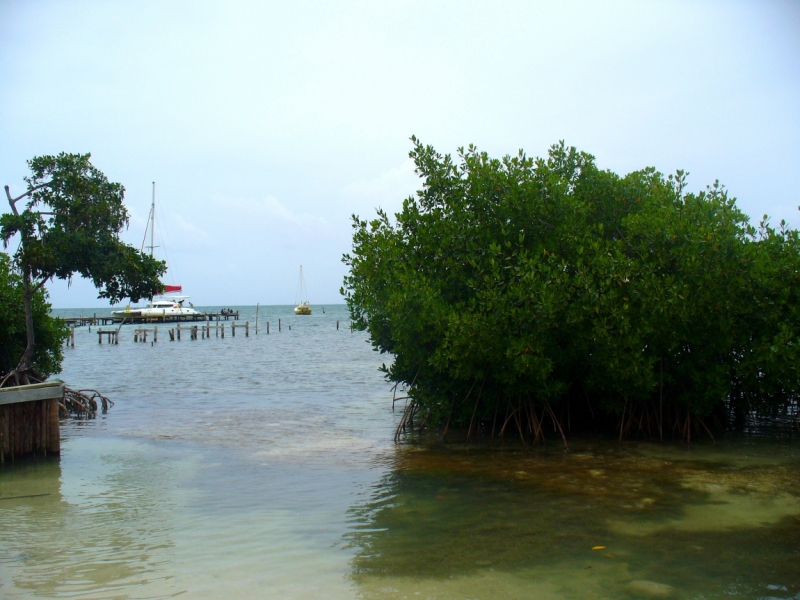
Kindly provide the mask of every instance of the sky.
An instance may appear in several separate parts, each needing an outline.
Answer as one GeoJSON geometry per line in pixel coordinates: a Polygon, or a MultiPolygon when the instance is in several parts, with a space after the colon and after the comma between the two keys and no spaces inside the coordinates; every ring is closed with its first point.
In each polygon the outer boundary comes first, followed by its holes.
{"type": "MultiPolygon", "coordinates": [[[[370,217],[378,206],[393,214],[420,185],[408,156],[412,134],[446,154],[472,143],[497,158],[521,150],[540,157],[559,139],[595,156],[600,167],[624,174],[650,165],[665,173],[689,170],[689,191],[699,191],[718,178],[754,221],[764,214],[800,227],[800,1],[574,2],[453,1],[275,2],[0,0],[0,183],[21,194],[30,157],[61,152],[91,152],[93,164],[124,187],[131,219],[122,239],[140,248],[156,181],[156,255],[169,263],[165,283],[180,284],[196,305],[294,304],[301,264],[311,305],[342,303],[339,292],[346,269],[340,258],[351,249],[351,214],[370,217]]],[[[89,282],[78,279],[47,284],[54,308],[108,307],[89,282]]]]}

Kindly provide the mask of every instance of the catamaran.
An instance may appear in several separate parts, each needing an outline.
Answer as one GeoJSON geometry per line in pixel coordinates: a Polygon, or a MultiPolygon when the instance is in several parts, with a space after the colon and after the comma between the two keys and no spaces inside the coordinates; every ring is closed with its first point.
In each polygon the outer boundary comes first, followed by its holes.
{"type": "MultiPolygon", "coordinates": [[[[129,303],[124,310],[112,311],[112,315],[120,317],[143,317],[147,318],[201,315],[194,307],[192,303],[188,302],[188,307],[184,306],[190,296],[178,295],[173,294],[182,291],[182,285],[165,285],[157,301],[151,298],[146,307],[131,307],[129,303]]],[[[155,196],[155,182],[153,182],[151,208],[147,227],[150,232],[150,256],[153,257],[154,250],[155,196]]],[[[146,228],[144,240],[148,239],[146,228]]],[[[142,252],[145,247],[143,242],[142,252]]]]}
{"type": "Polygon", "coordinates": [[[302,265],[300,267],[300,278],[298,286],[298,291],[299,303],[294,310],[295,314],[300,315],[311,315],[312,311],[308,300],[303,300],[303,298],[307,298],[304,281],[302,265]]]}

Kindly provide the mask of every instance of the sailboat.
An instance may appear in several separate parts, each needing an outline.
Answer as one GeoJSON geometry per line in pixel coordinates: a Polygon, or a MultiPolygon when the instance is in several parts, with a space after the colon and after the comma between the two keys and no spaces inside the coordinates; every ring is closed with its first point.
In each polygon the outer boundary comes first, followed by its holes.
{"type": "Polygon", "coordinates": [[[303,274],[303,269],[301,264],[300,269],[300,277],[298,287],[299,304],[294,309],[295,314],[300,315],[311,315],[312,311],[308,300],[303,300],[303,298],[307,298],[303,274]]]}
{"type": "MultiPolygon", "coordinates": [[[[124,310],[112,311],[113,316],[146,317],[150,318],[161,317],[170,317],[196,315],[201,314],[194,307],[192,303],[188,301],[189,307],[183,306],[189,297],[174,294],[183,290],[181,285],[165,285],[158,300],[151,299],[146,307],[131,307],[129,303],[124,310]]],[[[146,241],[148,228],[150,233],[150,257],[154,256],[154,235],[155,213],[155,183],[153,181],[151,209],[148,219],[148,225],[144,235],[146,241]]],[[[143,239],[142,251],[145,248],[143,239]]]]}

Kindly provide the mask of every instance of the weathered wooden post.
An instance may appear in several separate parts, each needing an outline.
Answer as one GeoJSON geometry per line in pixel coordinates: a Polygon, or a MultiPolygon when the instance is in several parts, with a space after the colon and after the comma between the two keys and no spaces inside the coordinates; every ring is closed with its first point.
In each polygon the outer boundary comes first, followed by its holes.
{"type": "Polygon", "coordinates": [[[98,343],[101,344],[102,344],[102,333],[99,329],[98,331],[98,343]]]}
{"type": "Polygon", "coordinates": [[[339,330],[339,320],[337,320],[336,323],[336,329],[339,330]]]}
{"type": "Polygon", "coordinates": [[[279,332],[281,332],[281,320],[279,317],[278,322],[279,328],[279,332]]]}
{"type": "Polygon", "coordinates": [[[153,342],[156,343],[157,343],[157,339],[158,327],[156,326],[154,326],[154,331],[153,342]]]}
{"type": "Polygon", "coordinates": [[[235,323],[231,325],[232,337],[235,337],[235,333],[236,327],[235,323]]]}
{"type": "Polygon", "coordinates": [[[269,321],[267,321],[266,326],[266,332],[268,336],[270,332],[270,328],[269,321]]]}
{"type": "Polygon", "coordinates": [[[249,337],[249,321],[246,321],[245,326],[245,333],[246,337],[249,337]]]}
{"type": "Polygon", "coordinates": [[[170,340],[170,341],[174,341],[175,339],[175,334],[174,329],[170,329],[168,332],[170,340]]]}
{"type": "Polygon", "coordinates": [[[197,340],[198,338],[198,328],[196,325],[192,325],[194,326],[191,326],[191,339],[193,340],[197,340]]]}
{"type": "Polygon", "coordinates": [[[177,325],[177,340],[180,341],[181,339],[181,330],[180,321],[177,325]]]}

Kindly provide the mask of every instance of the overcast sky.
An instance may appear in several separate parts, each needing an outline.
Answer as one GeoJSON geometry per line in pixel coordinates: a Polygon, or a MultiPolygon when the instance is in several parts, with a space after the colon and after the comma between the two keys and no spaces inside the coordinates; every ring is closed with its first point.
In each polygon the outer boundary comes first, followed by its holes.
{"type": "MultiPolygon", "coordinates": [[[[719,178],[754,220],[766,213],[800,227],[800,3],[762,0],[750,2],[530,2],[405,1],[387,2],[84,2],[0,1],[0,182],[21,193],[29,157],[60,152],[91,152],[94,165],[127,188],[126,203],[133,218],[123,238],[140,247],[150,203],[152,182],[156,181],[157,255],[169,261],[168,283],[180,283],[197,305],[293,304],[301,263],[312,304],[341,302],[342,254],[350,249],[350,215],[371,216],[378,205],[394,213],[419,184],[408,158],[412,133],[446,154],[471,143],[497,157],[522,149],[538,157],[559,139],[595,155],[600,166],[623,174],[649,165],[667,173],[686,168],[693,191],[719,178]]],[[[75,280],[70,288],[58,281],[49,286],[54,307],[107,307],[88,283],[75,280]]]]}

